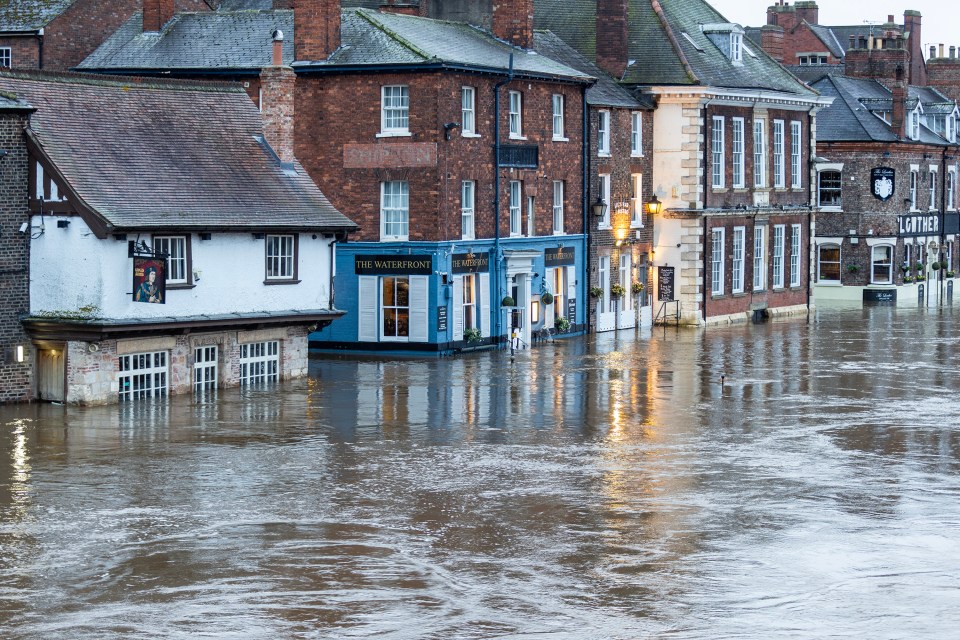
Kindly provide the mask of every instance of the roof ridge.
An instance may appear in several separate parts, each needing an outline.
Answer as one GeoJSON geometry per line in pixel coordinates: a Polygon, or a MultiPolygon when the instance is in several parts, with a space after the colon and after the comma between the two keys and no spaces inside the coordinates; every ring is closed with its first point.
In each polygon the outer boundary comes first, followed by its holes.
{"type": "Polygon", "coordinates": [[[0,78],[4,77],[22,80],[118,88],[126,90],[132,87],[157,90],[177,90],[216,93],[246,93],[240,84],[231,82],[168,78],[149,78],[137,76],[120,76],[73,72],[59,72],[24,69],[2,69],[0,73],[0,78]]]}
{"type": "Polygon", "coordinates": [[[429,55],[411,43],[381,22],[372,17],[372,11],[363,8],[359,8],[355,11],[372,25],[400,44],[408,49],[415,54],[420,56],[426,60],[433,59],[433,56],[429,55]]]}
{"type": "Polygon", "coordinates": [[[658,19],[671,46],[678,57],[685,71],[691,81],[696,84],[700,84],[701,80],[696,74],[682,50],[673,30],[668,21],[662,6],[658,0],[651,0],[651,7],[658,19]]]}

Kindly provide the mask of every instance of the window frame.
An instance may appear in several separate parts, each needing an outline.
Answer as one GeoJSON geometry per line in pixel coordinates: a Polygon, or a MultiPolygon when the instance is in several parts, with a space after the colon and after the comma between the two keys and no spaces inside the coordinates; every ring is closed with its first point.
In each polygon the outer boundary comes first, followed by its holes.
{"type": "Polygon", "coordinates": [[[409,240],[409,222],[410,218],[409,203],[409,182],[404,180],[380,181],[380,240],[392,242],[409,240]],[[390,202],[401,206],[387,206],[387,196],[394,198],[400,198],[399,203],[390,202]],[[400,225],[400,230],[406,232],[398,234],[388,234],[387,231],[397,226],[400,225]],[[396,185],[399,193],[387,193],[388,185],[396,185]],[[387,217],[389,213],[401,218],[387,222],[387,217]]]}
{"type": "Polygon", "coordinates": [[[643,157],[643,112],[634,110],[631,114],[631,157],[643,157]]]}
{"type": "Polygon", "coordinates": [[[737,294],[744,293],[745,281],[745,226],[737,226],[733,228],[732,249],[732,262],[731,266],[732,272],[732,293],[737,294]]]}
{"type": "Polygon", "coordinates": [[[794,223],[791,227],[791,243],[790,266],[790,287],[795,288],[800,286],[802,281],[801,262],[802,238],[802,226],[794,223]]]}
{"type": "Polygon", "coordinates": [[[762,291],[766,290],[767,283],[766,272],[766,225],[756,225],[754,228],[754,234],[753,275],[753,291],[762,291]]]}
{"type": "Polygon", "coordinates": [[[463,180],[461,184],[461,239],[466,240],[471,240],[475,239],[475,204],[476,182],[471,180],[463,180]]]}
{"type": "Polygon", "coordinates": [[[843,174],[842,169],[831,169],[822,169],[817,172],[817,199],[818,207],[823,210],[834,211],[842,211],[842,196],[843,174]],[[824,188],[824,178],[826,174],[836,174],[838,177],[836,181],[836,187],[830,186],[826,192],[824,188]],[[830,204],[824,204],[824,193],[836,193],[837,197],[836,203],[830,204]]]}
{"type": "Polygon", "coordinates": [[[295,284],[301,282],[298,278],[299,248],[299,233],[269,233],[264,235],[265,274],[264,283],[269,285],[278,284],[295,284]],[[282,268],[280,275],[271,275],[271,260],[276,260],[278,265],[282,265],[283,261],[290,260],[290,273],[285,273],[282,268]],[[281,244],[281,254],[271,256],[271,239],[279,239],[281,244]],[[290,240],[290,255],[282,251],[285,238],[290,240]]]}
{"type": "Polygon", "coordinates": [[[791,189],[801,189],[803,184],[802,177],[802,123],[799,121],[791,121],[790,125],[791,133],[791,189]]]}
{"type": "Polygon", "coordinates": [[[219,345],[198,345],[193,348],[192,379],[194,393],[214,390],[218,387],[219,379],[219,345]]]}
{"type": "Polygon", "coordinates": [[[776,118],[773,122],[773,155],[774,189],[786,189],[785,162],[785,122],[776,118]]]}
{"type": "Polygon", "coordinates": [[[730,58],[732,63],[736,64],[742,64],[743,48],[743,43],[742,41],[743,35],[734,31],[730,33],[730,58]]]}
{"type": "Polygon", "coordinates": [[[565,183],[561,180],[555,180],[553,183],[553,204],[552,208],[553,216],[553,231],[554,235],[561,235],[565,233],[564,228],[565,206],[565,183]]]}
{"type": "Polygon", "coordinates": [[[731,122],[732,128],[731,135],[732,155],[731,159],[732,167],[732,187],[735,189],[742,189],[746,187],[745,174],[745,148],[744,131],[745,121],[743,117],[732,117],[731,122]]]}
{"type": "Polygon", "coordinates": [[[117,362],[116,379],[118,383],[118,399],[120,403],[145,399],[161,398],[169,396],[170,382],[170,352],[165,350],[119,355],[117,362]],[[124,379],[128,379],[128,389],[124,389],[124,379]],[[137,387],[137,383],[144,386],[137,387]]]}
{"type": "Polygon", "coordinates": [[[937,199],[938,167],[932,164],[929,168],[929,177],[928,181],[929,195],[929,200],[928,211],[935,211],[939,210],[937,199]]]}
{"type": "Polygon", "coordinates": [[[947,174],[947,181],[945,186],[946,192],[946,199],[947,203],[946,208],[949,211],[954,211],[956,207],[956,195],[957,173],[956,167],[948,167],[947,174]]]}
{"type": "Polygon", "coordinates": [[[631,216],[630,227],[634,229],[644,228],[643,215],[644,204],[642,191],[643,187],[643,173],[631,173],[631,189],[632,193],[631,204],[631,216]]]}
{"type": "Polygon", "coordinates": [[[817,245],[817,283],[823,283],[840,284],[841,280],[842,250],[841,245],[835,242],[830,242],[817,245]],[[823,274],[823,252],[828,249],[832,250],[835,249],[837,254],[837,260],[828,262],[836,265],[836,279],[829,278],[825,278],[823,274]]]}
{"type": "Polygon", "coordinates": [[[378,278],[378,311],[380,318],[378,329],[379,339],[383,342],[410,342],[410,325],[412,310],[410,299],[411,282],[409,275],[390,275],[378,278]],[[397,318],[394,334],[390,335],[386,334],[386,324],[388,320],[387,309],[395,309],[397,318]],[[384,291],[388,280],[394,280],[393,297],[393,303],[387,306],[384,291]],[[406,335],[401,335],[399,320],[401,309],[406,309],[406,335]],[[400,304],[399,285],[402,280],[406,282],[406,305],[400,304]]]}
{"type": "Polygon", "coordinates": [[[509,233],[510,237],[518,237],[522,235],[522,206],[523,202],[522,193],[522,181],[513,180],[509,182],[509,233]]]}
{"type": "Polygon", "coordinates": [[[725,134],[724,127],[725,120],[724,116],[716,116],[712,116],[711,139],[711,183],[712,189],[721,189],[725,188],[725,142],[724,138],[725,134]]]}
{"type": "Polygon", "coordinates": [[[168,254],[167,262],[166,285],[167,289],[181,289],[193,287],[192,258],[192,245],[191,240],[192,234],[157,234],[152,236],[151,240],[154,251],[168,254]],[[182,241],[184,254],[178,261],[182,261],[184,272],[184,278],[172,278],[174,270],[172,266],[173,262],[170,256],[172,252],[164,249],[161,245],[170,243],[175,240],[182,241]]]}
{"type": "Polygon", "coordinates": [[[753,142],[754,148],[753,152],[754,166],[754,188],[767,188],[767,173],[766,160],[767,156],[765,130],[765,120],[761,119],[755,119],[753,126],[753,142]]]}
{"type": "Polygon", "coordinates": [[[0,69],[4,68],[8,69],[12,68],[12,47],[0,47],[0,69]]]}
{"type": "Polygon", "coordinates": [[[883,284],[888,285],[894,283],[894,272],[893,268],[895,260],[895,246],[892,244],[878,244],[872,246],[870,252],[871,258],[870,265],[870,284],[883,284]],[[876,253],[878,249],[882,249],[887,250],[887,257],[890,262],[882,263],[877,260],[876,253]],[[878,266],[883,267],[885,264],[886,271],[885,279],[877,279],[877,272],[878,266]]]}
{"type": "Polygon", "coordinates": [[[280,340],[268,340],[241,344],[240,346],[238,361],[240,373],[239,378],[239,385],[244,388],[257,384],[277,383],[280,379],[280,340]]]}
{"type": "Polygon", "coordinates": [[[724,292],[724,285],[725,231],[725,227],[713,227],[711,230],[711,295],[715,297],[722,296],[724,292]]]}
{"type": "Polygon", "coordinates": [[[778,224],[773,226],[772,251],[773,271],[771,289],[783,289],[785,286],[785,245],[786,227],[782,224],[778,224]]]}
{"type": "Polygon", "coordinates": [[[525,139],[523,135],[523,94],[519,91],[510,91],[508,95],[509,106],[509,112],[508,127],[510,139],[525,139]]]}
{"type": "Polygon", "coordinates": [[[381,85],[381,129],[378,137],[401,136],[410,136],[409,122],[410,108],[409,85],[397,84],[395,85],[381,85]],[[393,96],[388,97],[388,91],[398,88],[400,102],[399,106],[388,105],[388,100],[393,100],[393,96]],[[388,126],[388,122],[393,118],[397,118],[400,123],[406,122],[405,126],[388,126]]]}
{"type": "Polygon", "coordinates": [[[609,229],[611,226],[611,201],[612,197],[611,184],[612,176],[608,173],[602,173],[598,175],[598,183],[599,197],[603,200],[606,205],[605,211],[598,224],[598,229],[609,229]]]}
{"type": "Polygon", "coordinates": [[[919,176],[919,168],[912,168],[910,174],[910,191],[909,189],[910,207],[910,211],[919,211],[918,204],[919,176]]]}
{"type": "Polygon", "coordinates": [[[476,130],[476,88],[472,86],[461,86],[461,133],[462,137],[480,137],[476,130]]]}
{"type": "Polygon", "coordinates": [[[598,110],[597,133],[598,156],[605,157],[609,157],[611,154],[610,141],[611,143],[611,112],[608,110],[598,110]]]}
{"type": "Polygon", "coordinates": [[[552,101],[553,117],[552,121],[553,125],[553,130],[552,139],[555,141],[569,141],[565,134],[565,96],[562,94],[552,94],[552,101]]]}

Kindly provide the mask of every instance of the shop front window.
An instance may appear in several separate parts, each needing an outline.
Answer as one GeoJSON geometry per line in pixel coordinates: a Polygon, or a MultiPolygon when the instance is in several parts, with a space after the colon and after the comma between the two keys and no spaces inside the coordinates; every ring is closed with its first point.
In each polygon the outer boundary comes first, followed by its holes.
{"type": "Polygon", "coordinates": [[[410,314],[409,291],[409,277],[384,277],[381,282],[382,292],[382,337],[387,340],[409,339],[409,318],[410,314]]]}

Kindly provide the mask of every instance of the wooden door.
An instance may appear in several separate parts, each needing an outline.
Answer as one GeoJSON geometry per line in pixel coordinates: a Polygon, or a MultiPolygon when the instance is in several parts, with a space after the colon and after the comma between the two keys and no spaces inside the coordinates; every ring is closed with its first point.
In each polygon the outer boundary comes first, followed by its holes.
{"type": "Polygon", "coordinates": [[[41,349],[38,353],[38,398],[44,401],[59,402],[65,402],[65,382],[66,378],[65,371],[65,354],[63,349],[41,349]]]}

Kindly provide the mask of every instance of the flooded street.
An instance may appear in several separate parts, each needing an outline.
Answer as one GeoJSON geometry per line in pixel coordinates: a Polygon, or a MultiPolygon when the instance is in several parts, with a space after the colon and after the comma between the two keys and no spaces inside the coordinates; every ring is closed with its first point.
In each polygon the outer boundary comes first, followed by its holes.
{"type": "Polygon", "coordinates": [[[222,392],[218,399],[87,409],[57,406],[0,407],[0,636],[7,638],[570,638],[960,638],[960,401],[957,396],[960,310],[823,309],[813,318],[699,331],[668,329],[559,341],[520,354],[480,353],[444,360],[311,360],[311,378],[268,390],[222,392]]]}

